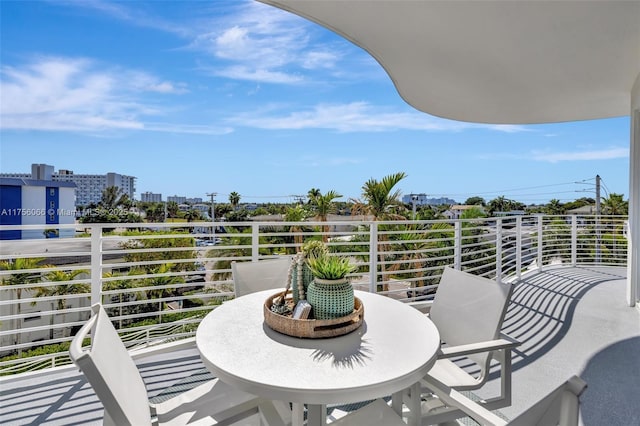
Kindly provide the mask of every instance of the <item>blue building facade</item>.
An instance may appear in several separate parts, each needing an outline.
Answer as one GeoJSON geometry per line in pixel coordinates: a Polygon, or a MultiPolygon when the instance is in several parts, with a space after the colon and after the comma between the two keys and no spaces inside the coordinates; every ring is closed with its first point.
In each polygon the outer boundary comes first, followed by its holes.
{"type": "Polygon", "coordinates": [[[42,229],[32,230],[0,230],[0,240],[47,238],[53,238],[61,236],[71,236],[75,233],[74,229],[58,229],[54,225],[75,223],[75,184],[71,182],[61,182],[49,180],[41,180],[14,178],[0,178],[0,225],[42,225],[42,229]]]}

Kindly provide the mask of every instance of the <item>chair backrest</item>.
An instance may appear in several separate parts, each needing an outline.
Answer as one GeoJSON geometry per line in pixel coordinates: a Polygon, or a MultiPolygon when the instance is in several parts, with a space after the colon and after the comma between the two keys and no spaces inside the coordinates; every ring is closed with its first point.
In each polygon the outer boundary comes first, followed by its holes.
{"type": "Polygon", "coordinates": [[[104,424],[125,425],[151,425],[151,415],[146,388],[137,368],[102,306],[98,304],[92,305],[93,316],[79,331],[73,338],[70,348],[70,356],[72,360],[81,370],[87,378],[105,409],[104,424]],[[92,343],[90,349],[82,349],[82,343],[91,330],[92,343]]]}
{"type": "MultiPolygon", "coordinates": [[[[452,346],[475,343],[492,340],[499,338],[502,325],[505,316],[512,290],[512,284],[501,284],[489,279],[447,267],[445,267],[430,312],[430,317],[438,329],[442,340],[452,346]]],[[[481,370],[479,379],[485,379],[492,353],[485,353],[467,355],[470,359],[478,364],[481,370]]]]}
{"type": "Polygon", "coordinates": [[[236,298],[238,297],[259,291],[275,288],[281,288],[286,286],[288,271],[292,261],[292,256],[283,256],[273,259],[268,259],[255,262],[232,262],[232,271],[236,298]]]}

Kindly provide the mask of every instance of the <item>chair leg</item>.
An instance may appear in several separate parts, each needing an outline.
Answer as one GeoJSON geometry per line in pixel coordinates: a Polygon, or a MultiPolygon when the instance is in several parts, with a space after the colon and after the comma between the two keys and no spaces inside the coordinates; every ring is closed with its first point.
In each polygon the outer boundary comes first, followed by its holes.
{"type": "Polygon", "coordinates": [[[302,426],[304,423],[304,404],[300,403],[293,403],[292,406],[292,425],[295,426],[302,426]]]}

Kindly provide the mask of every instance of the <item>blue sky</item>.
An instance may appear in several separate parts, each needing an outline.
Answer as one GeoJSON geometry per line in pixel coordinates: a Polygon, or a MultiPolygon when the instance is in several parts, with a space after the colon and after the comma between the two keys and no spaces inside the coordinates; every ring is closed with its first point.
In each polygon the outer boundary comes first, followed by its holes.
{"type": "Polygon", "coordinates": [[[234,1],[201,2],[1,1],[0,169],[4,172],[29,172],[31,163],[45,163],[80,174],[114,172],[137,177],[137,195],[146,191],[206,198],[207,193],[216,191],[218,201],[227,201],[229,192],[237,191],[245,202],[288,202],[313,187],[341,192],[343,200],[360,197],[363,182],[403,170],[409,176],[398,185],[404,194],[416,192],[462,200],[478,194],[488,200],[500,195],[527,203],[544,203],[553,198],[568,201],[593,194],[595,174],[602,176],[606,192],[628,194],[629,117],[558,124],[496,126],[450,121],[419,112],[402,101],[383,69],[363,50],[325,29],[296,16],[256,2],[234,1]]]}

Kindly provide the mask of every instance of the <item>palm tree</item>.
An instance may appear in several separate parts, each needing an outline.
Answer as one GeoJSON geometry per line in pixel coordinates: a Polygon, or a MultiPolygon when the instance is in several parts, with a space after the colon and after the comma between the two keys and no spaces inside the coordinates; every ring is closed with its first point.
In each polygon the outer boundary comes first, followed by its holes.
{"type": "Polygon", "coordinates": [[[169,201],[171,202],[167,202],[166,206],[167,210],[167,216],[170,218],[174,218],[178,217],[179,209],[178,203],[174,201],[169,201]]]}
{"type": "MultiPolygon", "coordinates": [[[[406,209],[400,199],[401,193],[398,189],[394,191],[394,187],[407,176],[403,171],[383,177],[381,181],[371,178],[362,187],[362,196],[363,200],[354,200],[354,205],[351,212],[355,215],[362,214],[372,216],[374,221],[383,220],[401,220],[406,218],[397,212],[406,209]]],[[[385,236],[381,235],[378,242],[378,254],[380,262],[381,273],[379,277],[382,279],[385,271],[385,256],[384,251],[385,245],[381,243],[386,240],[385,236]]],[[[388,284],[383,284],[383,291],[388,291],[388,284]]],[[[371,271],[371,273],[376,273],[376,271],[371,271]]]]}
{"type": "MultiPolygon", "coordinates": [[[[148,299],[159,299],[174,296],[175,290],[164,287],[170,285],[184,283],[185,281],[183,276],[176,276],[164,275],[172,272],[174,264],[169,263],[159,265],[156,269],[152,270],[154,276],[143,280],[143,286],[152,286],[163,287],[152,290],[148,290],[147,295],[148,299]]],[[[161,314],[164,302],[160,301],[158,305],[159,309],[159,313],[158,317],[160,324],[162,321],[161,314]]]]}
{"type": "Polygon", "coordinates": [[[102,193],[101,199],[99,203],[100,206],[107,209],[114,209],[120,206],[128,207],[132,204],[128,194],[124,194],[120,188],[116,186],[109,186],[104,189],[102,193]]]}
{"type": "Polygon", "coordinates": [[[197,220],[201,218],[201,216],[200,212],[194,209],[191,209],[187,211],[184,216],[187,220],[187,222],[191,222],[197,220]]]}
{"type": "MultiPolygon", "coordinates": [[[[57,296],[57,310],[62,311],[67,308],[67,300],[66,295],[75,294],[89,293],[91,290],[90,284],[84,283],[71,283],[78,275],[89,272],[86,270],[80,270],[66,271],[57,270],[49,272],[45,276],[45,280],[49,282],[66,282],[55,286],[37,287],[35,297],[46,297],[57,296]]],[[[65,324],[65,314],[63,311],[62,316],[62,323],[65,324]]],[[[49,337],[53,338],[53,327],[50,330],[51,336],[49,337]]],[[[51,325],[53,326],[53,315],[51,315],[51,325]]]]}
{"type": "Polygon", "coordinates": [[[491,214],[492,215],[497,211],[501,212],[507,210],[508,201],[504,196],[500,196],[488,202],[488,206],[491,214]]]}
{"type": "Polygon", "coordinates": [[[229,201],[234,211],[236,210],[240,201],[241,197],[238,193],[234,191],[229,194],[229,201]]]}
{"type": "Polygon", "coordinates": [[[320,189],[316,188],[311,188],[308,192],[308,202],[311,203],[314,198],[321,195],[321,193],[320,189]]]}
{"type": "MultiPolygon", "coordinates": [[[[7,277],[3,277],[0,285],[16,286],[15,291],[17,303],[17,307],[16,312],[18,316],[21,314],[21,303],[20,303],[22,292],[21,285],[40,282],[42,278],[41,274],[32,272],[20,273],[15,272],[7,277]]],[[[0,270],[16,271],[34,269],[42,267],[40,264],[45,258],[16,258],[18,259],[0,261],[0,270]]],[[[21,344],[21,332],[16,332],[14,344],[21,344]]],[[[19,323],[20,319],[16,319],[16,324],[13,329],[17,330],[20,329],[19,323]]]]}
{"type": "Polygon", "coordinates": [[[560,215],[565,213],[565,211],[564,207],[560,202],[558,199],[551,199],[547,205],[545,210],[547,214],[552,215],[560,215]]]}
{"type": "MultiPolygon", "coordinates": [[[[306,219],[307,213],[305,209],[301,205],[297,205],[294,207],[290,207],[286,209],[284,220],[287,222],[301,222],[306,219]]],[[[303,235],[294,235],[294,242],[296,245],[296,251],[300,251],[302,245],[304,241],[303,235]]],[[[290,232],[295,233],[302,233],[302,226],[300,225],[290,226],[290,232]]]]}
{"type": "MultiPolygon", "coordinates": [[[[71,283],[78,275],[89,272],[86,270],[80,270],[66,271],[56,270],[50,272],[45,275],[45,280],[49,282],[65,282],[64,284],[60,284],[55,286],[39,287],[36,290],[36,297],[63,296],[71,294],[78,294],[90,292],[90,285],[86,283],[71,283]]],[[[57,310],[65,310],[67,301],[65,297],[60,297],[57,301],[57,310]]]]}
{"type": "MultiPolygon", "coordinates": [[[[343,197],[342,195],[333,190],[331,190],[323,195],[320,193],[309,200],[315,211],[316,219],[326,223],[328,214],[335,212],[335,206],[333,202],[334,199],[343,197]]],[[[324,224],[322,238],[324,243],[328,241],[328,235],[329,227],[324,224]]]]}
{"type": "Polygon", "coordinates": [[[628,202],[623,200],[623,194],[612,193],[607,197],[602,200],[602,209],[604,214],[613,215],[628,215],[628,202]]]}
{"type": "MultiPolygon", "coordinates": [[[[136,305],[122,308],[123,298],[126,303],[133,296],[136,300],[144,297],[144,292],[130,292],[120,291],[117,293],[118,301],[118,308],[107,308],[110,317],[112,316],[116,316],[120,317],[119,322],[119,328],[123,328],[123,322],[122,318],[123,314],[129,315],[140,308],[136,305]]],[[[102,291],[121,290],[128,290],[132,288],[140,287],[144,285],[140,280],[127,278],[122,275],[123,279],[119,280],[102,281],[102,291]]],[[[142,269],[132,268],[128,271],[127,276],[135,276],[148,273],[142,269]]],[[[110,272],[103,272],[103,278],[109,278],[119,276],[110,272]]],[[[112,295],[111,300],[103,301],[101,303],[113,303],[112,295]]],[[[104,295],[104,297],[108,297],[108,295],[104,295]]]]}

